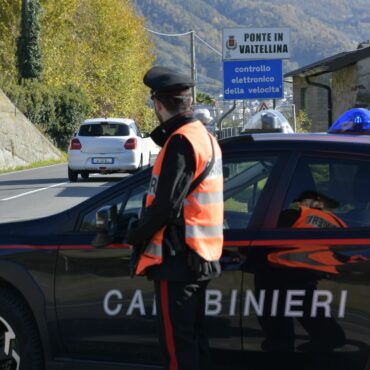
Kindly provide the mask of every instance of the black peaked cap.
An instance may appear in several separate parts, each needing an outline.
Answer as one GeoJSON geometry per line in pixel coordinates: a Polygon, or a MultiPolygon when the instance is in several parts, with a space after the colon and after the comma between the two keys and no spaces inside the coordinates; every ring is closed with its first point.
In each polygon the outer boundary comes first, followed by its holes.
{"type": "Polygon", "coordinates": [[[158,93],[167,93],[184,90],[192,87],[195,85],[193,80],[189,77],[172,69],[165,67],[158,66],[154,66],[146,73],[143,80],[144,84],[150,88],[153,92],[158,93]]]}
{"type": "Polygon", "coordinates": [[[306,190],[300,194],[298,198],[297,198],[292,202],[297,202],[302,201],[305,199],[311,199],[315,200],[322,201],[326,203],[326,207],[331,208],[336,208],[339,206],[339,202],[336,200],[322,193],[315,191],[310,190],[306,190]]]}

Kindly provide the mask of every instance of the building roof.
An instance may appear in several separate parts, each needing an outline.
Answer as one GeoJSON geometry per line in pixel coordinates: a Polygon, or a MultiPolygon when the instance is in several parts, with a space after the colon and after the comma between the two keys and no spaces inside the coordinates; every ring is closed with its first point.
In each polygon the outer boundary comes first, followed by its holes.
{"type": "Polygon", "coordinates": [[[283,77],[291,77],[295,76],[304,77],[315,76],[339,70],[347,66],[354,64],[360,60],[370,57],[370,45],[366,44],[366,46],[358,49],[347,52],[342,52],[327,58],[308,65],[296,70],[286,73],[283,77]]]}

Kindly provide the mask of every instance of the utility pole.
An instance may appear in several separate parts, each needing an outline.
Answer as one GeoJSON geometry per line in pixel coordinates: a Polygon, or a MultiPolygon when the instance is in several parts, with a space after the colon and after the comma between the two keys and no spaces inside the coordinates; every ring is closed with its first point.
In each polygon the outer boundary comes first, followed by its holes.
{"type": "MultiPolygon", "coordinates": [[[[194,38],[195,32],[196,31],[192,30],[190,32],[190,37],[191,59],[191,77],[194,82],[196,82],[197,78],[196,73],[195,52],[195,42],[194,38]]],[[[196,88],[195,85],[192,89],[193,104],[196,104],[196,88]]]]}
{"type": "MultiPolygon", "coordinates": [[[[163,33],[152,30],[149,29],[144,27],[147,31],[156,35],[162,36],[173,37],[186,36],[190,34],[190,38],[191,66],[191,77],[195,83],[196,81],[197,83],[196,65],[195,58],[195,38],[196,38],[205,45],[211,50],[221,56],[222,56],[222,53],[214,48],[196,34],[194,30],[189,31],[184,33],[172,34],[163,33]]],[[[194,105],[196,102],[196,87],[193,87],[192,91],[193,103],[194,105]]]]}

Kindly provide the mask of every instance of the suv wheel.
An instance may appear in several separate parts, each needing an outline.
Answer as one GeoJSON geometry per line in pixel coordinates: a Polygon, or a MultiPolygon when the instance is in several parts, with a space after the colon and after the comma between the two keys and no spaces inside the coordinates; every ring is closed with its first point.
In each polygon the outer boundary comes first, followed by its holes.
{"type": "Polygon", "coordinates": [[[42,350],[39,335],[34,320],[30,311],[17,294],[8,289],[0,289],[0,370],[40,370],[44,369],[42,350]]]}
{"type": "Polygon", "coordinates": [[[68,167],[68,179],[72,182],[76,182],[78,177],[78,172],[73,170],[72,169],[68,167]]]}

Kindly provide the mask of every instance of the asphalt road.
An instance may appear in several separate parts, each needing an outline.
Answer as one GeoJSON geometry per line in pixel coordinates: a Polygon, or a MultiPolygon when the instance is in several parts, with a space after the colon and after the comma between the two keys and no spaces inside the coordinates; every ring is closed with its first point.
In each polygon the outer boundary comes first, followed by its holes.
{"type": "Polygon", "coordinates": [[[67,164],[60,164],[51,166],[28,170],[14,172],[0,175],[0,223],[19,220],[37,218],[54,214],[71,207],[96,194],[109,187],[128,175],[124,174],[101,175],[97,174],[91,175],[89,180],[84,180],[79,177],[78,182],[73,183],[69,182],[67,175],[67,164]]]}

